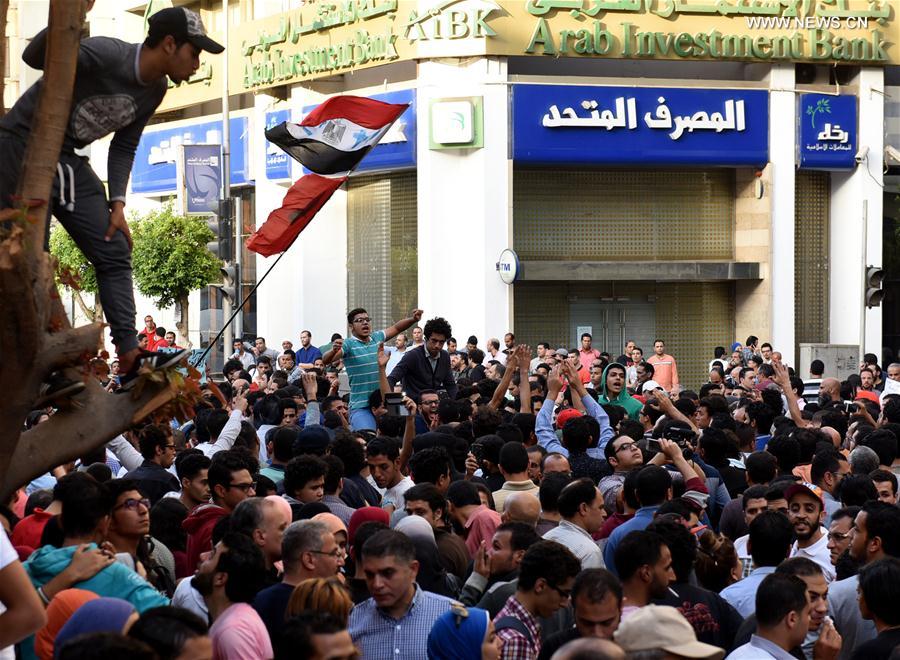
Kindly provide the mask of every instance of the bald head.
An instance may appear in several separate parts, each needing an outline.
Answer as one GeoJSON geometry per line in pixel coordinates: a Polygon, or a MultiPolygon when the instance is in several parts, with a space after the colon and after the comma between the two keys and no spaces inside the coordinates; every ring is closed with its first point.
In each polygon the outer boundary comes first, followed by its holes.
{"type": "Polygon", "coordinates": [[[820,385],[819,392],[820,395],[826,395],[833,401],[840,400],[840,381],[835,378],[825,378],[820,385]]]}
{"type": "Polygon", "coordinates": [[[509,495],[505,500],[502,518],[502,522],[521,522],[531,526],[535,526],[539,520],[541,509],[540,503],[537,497],[527,492],[516,492],[509,495]]]}
{"type": "Polygon", "coordinates": [[[840,448],[842,440],[838,431],[833,428],[829,427],[821,427],[819,430],[823,433],[829,436],[832,443],[836,448],[840,448]]]}

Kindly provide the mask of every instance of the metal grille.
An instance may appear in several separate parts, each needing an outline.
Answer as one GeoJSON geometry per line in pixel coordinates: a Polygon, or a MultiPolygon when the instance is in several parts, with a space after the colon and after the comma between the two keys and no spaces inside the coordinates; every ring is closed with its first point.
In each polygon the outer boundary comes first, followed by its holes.
{"type": "Polygon", "coordinates": [[[417,282],[417,227],[416,172],[399,173],[354,177],[348,184],[348,303],[350,308],[365,307],[373,321],[373,328],[381,329],[408,315],[415,306],[418,297],[417,282]]]}
{"type": "Polygon", "coordinates": [[[717,345],[728,349],[734,340],[735,326],[734,285],[727,282],[709,283],[675,283],[659,284],[657,288],[657,337],[666,341],[666,351],[675,357],[682,387],[697,390],[701,384],[707,381],[709,361],[713,358],[713,350],[717,345]]]}
{"type": "Polygon", "coordinates": [[[824,343],[828,341],[829,327],[829,232],[830,178],[828,173],[813,171],[797,171],[795,187],[795,333],[797,343],[824,343]]]}
{"type": "Polygon", "coordinates": [[[670,171],[638,170],[518,169],[514,171],[514,246],[522,260],[645,260],[732,259],[734,251],[734,171],[730,169],[704,171],[684,170],[670,171]]]}
{"type": "MultiPolygon", "coordinates": [[[[648,357],[652,354],[653,340],[659,337],[666,342],[668,352],[676,358],[682,387],[696,390],[707,378],[707,368],[715,346],[729,346],[734,340],[734,288],[732,283],[687,283],[599,282],[595,283],[527,282],[514,284],[514,330],[518,339],[534,347],[539,341],[548,341],[555,347],[569,345],[574,336],[572,308],[594,304],[598,310],[625,311],[625,335],[616,338],[637,340],[648,357]],[[655,321],[648,321],[648,327],[634,327],[635,318],[654,318],[641,308],[648,303],[655,306],[655,321]]],[[[618,357],[624,347],[620,345],[601,346],[600,331],[602,319],[599,312],[597,319],[586,319],[595,329],[596,345],[618,357]]]]}

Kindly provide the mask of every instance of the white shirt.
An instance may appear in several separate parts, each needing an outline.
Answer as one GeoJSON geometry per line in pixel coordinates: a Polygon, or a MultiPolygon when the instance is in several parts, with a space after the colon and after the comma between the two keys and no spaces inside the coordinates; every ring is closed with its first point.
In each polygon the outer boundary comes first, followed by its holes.
{"type": "Polygon", "coordinates": [[[818,541],[806,548],[799,548],[796,540],[791,548],[790,557],[805,557],[817,563],[823,570],[826,580],[829,584],[835,579],[836,575],[834,567],[831,562],[830,555],[830,551],[827,547],[828,540],[827,535],[828,533],[826,529],[820,527],[819,529],[821,536],[818,541]]]}
{"type": "Polygon", "coordinates": [[[385,350],[391,355],[386,366],[386,372],[388,376],[399,363],[404,355],[409,349],[409,345],[402,350],[395,347],[389,347],[385,350]]]}
{"type": "Polygon", "coordinates": [[[415,484],[411,478],[407,476],[402,479],[394,486],[385,490],[382,500],[382,507],[389,504],[394,506],[395,510],[405,509],[405,500],[404,493],[415,484]]]}
{"type": "Polygon", "coordinates": [[[596,543],[584,529],[564,519],[559,522],[558,526],[545,533],[544,539],[557,542],[570,549],[575,556],[581,561],[582,569],[593,568],[604,568],[603,555],[596,543]]]}
{"type": "Polygon", "coordinates": [[[495,356],[491,356],[490,352],[486,352],[485,358],[482,364],[486,367],[491,361],[495,360],[499,362],[503,365],[505,365],[507,360],[507,355],[500,350],[495,356]]]}
{"type": "MultiPolygon", "coordinates": [[[[18,555],[7,537],[5,531],[0,530],[0,570],[2,570],[16,561],[18,561],[18,555]]],[[[15,655],[14,646],[10,646],[0,650],[0,660],[15,660],[15,655]]],[[[4,605],[0,602],[0,614],[4,613],[6,609],[4,605]]]]}
{"type": "Polygon", "coordinates": [[[181,607],[187,609],[200,617],[202,620],[207,621],[209,617],[208,612],[208,608],[203,597],[200,594],[191,584],[192,578],[188,577],[179,582],[173,595],[172,602],[173,606],[181,607]]]}

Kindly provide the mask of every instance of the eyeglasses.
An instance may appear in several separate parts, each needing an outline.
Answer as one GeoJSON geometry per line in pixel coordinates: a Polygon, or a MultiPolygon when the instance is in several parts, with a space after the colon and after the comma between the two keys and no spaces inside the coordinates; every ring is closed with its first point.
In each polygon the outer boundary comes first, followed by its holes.
{"type": "Polygon", "coordinates": [[[565,600],[571,598],[571,589],[567,590],[562,589],[552,584],[548,583],[548,586],[558,593],[561,598],[565,600]]]}
{"type": "Polygon", "coordinates": [[[146,498],[137,499],[135,498],[129,498],[113,509],[115,510],[121,509],[123,508],[127,510],[137,510],[140,505],[149,510],[151,506],[150,500],[146,498]]]}
{"type": "Polygon", "coordinates": [[[372,320],[368,317],[360,317],[353,320],[353,323],[368,323],[372,320]]]}
{"type": "Polygon", "coordinates": [[[235,484],[229,484],[227,488],[235,488],[239,489],[245,493],[251,490],[256,490],[257,482],[249,482],[251,483],[235,484]]]}
{"type": "Polygon", "coordinates": [[[845,533],[835,532],[829,532],[827,536],[829,541],[841,541],[845,540],[850,537],[850,532],[845,533]]]}
{"type": "Polygon", "coordinates": [[[633,442],[622,443],[618,448],[615,449],[616,454],[620,451],[625,450],[630,451],[634,449],[639,445],[633,442]]]}
{"type": "Polygon", "coordinates": [[[332,551],[328,552],[317,550],[311,550],[312,553],[325,555],[330,556],[334,559],[339,559],[345,555],[345,551],[340,548],[336,548],[332,551]]]}

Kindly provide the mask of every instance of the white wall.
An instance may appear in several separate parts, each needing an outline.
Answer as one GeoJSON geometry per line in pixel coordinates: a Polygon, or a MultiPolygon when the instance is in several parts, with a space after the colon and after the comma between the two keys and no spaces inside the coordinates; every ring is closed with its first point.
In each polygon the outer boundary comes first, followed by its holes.
{"type": "Polygon", "coordinates": [[[466,60],[458,64],[438,61],[421,62],[419,66],[418,91],[418,259],[419,306],[424,310],[425,317],[442,316],[450,321],[456,338],[463,343],[469,334],[475,334],[482,345],[488,337],[500,337],[512,328],[512,288],[501,282],[495,266],[502,250],[512,246],[512,164],[508,157],[508,94],[505,59],[483,59],[466,60]],[[483,96],[484,118],[484,147],[479,149],[430,150],[429,145],[429,106],[432,99],[483,96]]]}
{"type": "Polygon", "coordinates": [[[881,307],[865,310],[865,339],[861,340],[861,317],[864,307],[864,267],[868,265],[882,266],[883,160],[884,138],[884,99],[880,92],[884,90],[883,70],[879,68],[862,68],[856,80],[859,86],[859,147],[868,146],[868,159],[850,172],[833,173],[831,178],[830,241],[830,342],[840,344],[864,344],[864,351],[881,355],[882,316],[881,307]]]}
{"type": "Polygon", "coordinates": [[[769,155],[772,177],[771,203],[772,219],[770,274],[771,281],[772,335],[769,341],[782,354],[785,364],[797,364],[794,353],[795,339],[795,306],[794,283],[795,258],[794,219],[795,208],[796,110],[796,94],[794,90],[794,64],[777,64],[772,66],[770,74],[769,155]]]}

